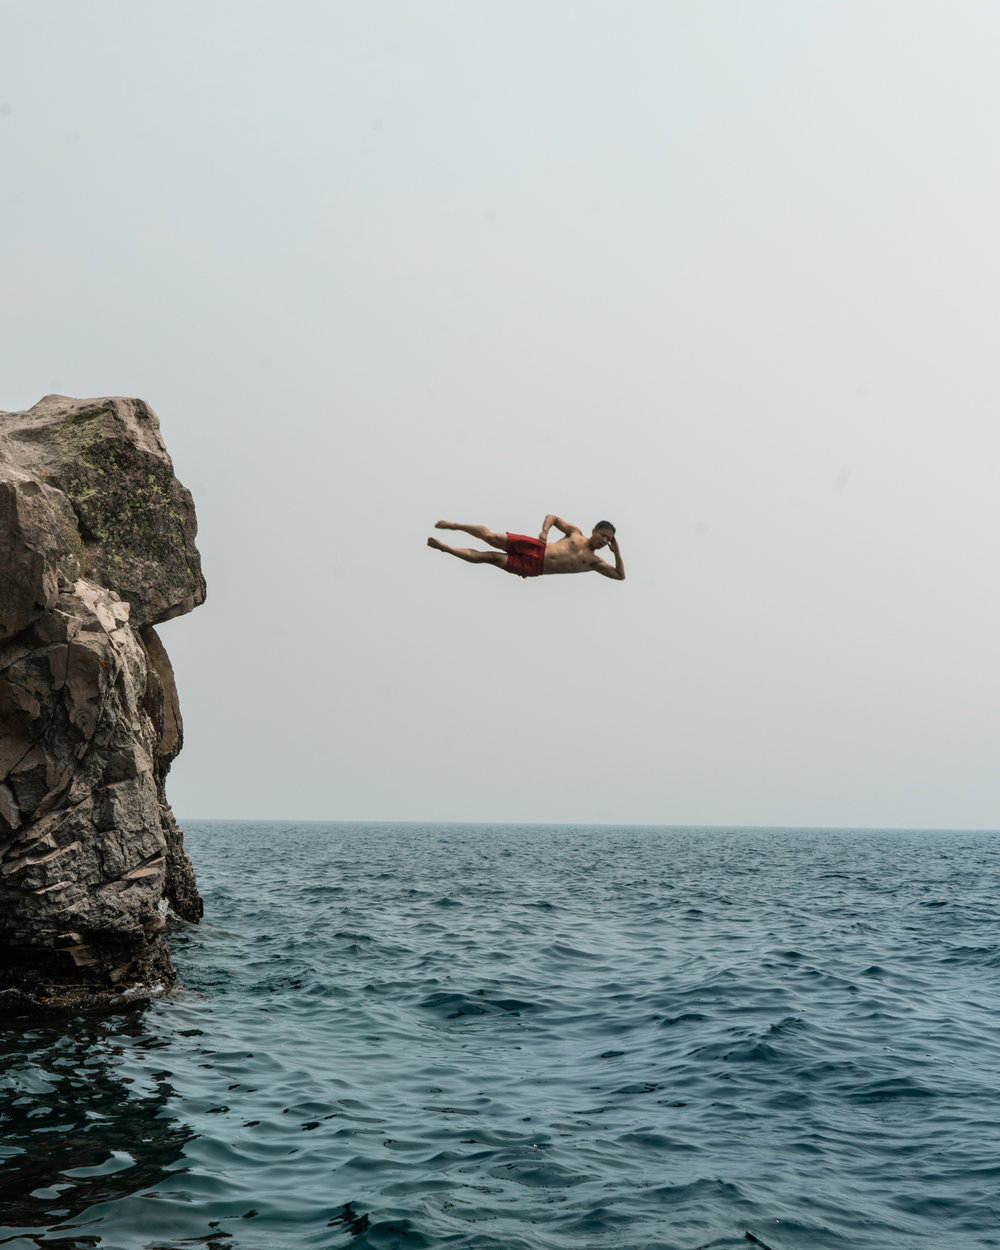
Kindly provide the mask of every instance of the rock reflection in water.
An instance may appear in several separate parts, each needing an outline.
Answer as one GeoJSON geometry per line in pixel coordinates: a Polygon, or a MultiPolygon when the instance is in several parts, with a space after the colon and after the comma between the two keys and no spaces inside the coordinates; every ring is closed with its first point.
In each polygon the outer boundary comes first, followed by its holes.
{"type": "Polygon", "coordinates": [[[193,1133],[165,1110],[173,1094],[169,1070],[148,1072],[148,1052],[165,1046],[144,1029],[144,1008],[108,1019],[77,1018],[39,1028],[37,1019],[9,1020],[0,1037],[0,1244],[14,1237],[21,1244],[77,1250],[101,1242],[72,1222],[94,1204],[112,1201],[159,1184],[174,1168],[193,1133]],[[146,1060],[134,1077],[128,1076],[130,1051],[138,1051],[146,1060]]]}

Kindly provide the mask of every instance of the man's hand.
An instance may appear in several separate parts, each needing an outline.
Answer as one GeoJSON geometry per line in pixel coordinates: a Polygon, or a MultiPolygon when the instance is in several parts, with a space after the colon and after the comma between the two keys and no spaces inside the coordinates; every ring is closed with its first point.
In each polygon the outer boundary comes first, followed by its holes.
{"type": "Polygon", "coordinates": [[[613,553],[615,562],[613,567],[606,562],[598,557],[594,569],[601,574],[615,580],[625,580],[625,569],[616,537],[612,536],[608,542],[608,548],[613,553]]]}

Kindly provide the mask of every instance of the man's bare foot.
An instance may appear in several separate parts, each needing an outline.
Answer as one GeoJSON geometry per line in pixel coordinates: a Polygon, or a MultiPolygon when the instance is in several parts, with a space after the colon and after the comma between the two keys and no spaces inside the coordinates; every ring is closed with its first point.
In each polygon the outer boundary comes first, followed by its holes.
{"type": "Polygon", "coordinates": [[[437,538],[429,537],[427,540],[427,545],[433,549],[442,550],[448,550],[437,538]]]}
{"type": "Polygon", "coordinates": [[[441,520],[435,524],[435,528],[448,530],[457,528],[454,523],[441,520]]]}

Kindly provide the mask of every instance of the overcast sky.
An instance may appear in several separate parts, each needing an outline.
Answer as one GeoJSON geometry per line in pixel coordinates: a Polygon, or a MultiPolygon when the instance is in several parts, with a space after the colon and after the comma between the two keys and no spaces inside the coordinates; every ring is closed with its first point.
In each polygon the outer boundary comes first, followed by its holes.
{"type": "Polygon", "coordinates": [[[214,0],[0,0],[0,408],[25,409],[46,394],[140,396],[155,408],[178,475],[195,495],[209,596],[204,607],[161,628],[180,686],[186,742],[167,787],[178,818],[206,817],[974,827],[1000,826],[997,527],[1000,160],[1000,6],[960,0],[605,0],[214,0]],[[439,517],[535,534],[549,510],[587,528],[604,516],[616,523],[629,578],[519,578],[428,551],[424,541],[439,517]]]}

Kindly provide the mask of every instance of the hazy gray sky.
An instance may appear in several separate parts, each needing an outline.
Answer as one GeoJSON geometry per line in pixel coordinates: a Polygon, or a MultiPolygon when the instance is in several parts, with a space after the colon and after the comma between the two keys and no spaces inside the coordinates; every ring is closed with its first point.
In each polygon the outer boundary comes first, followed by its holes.
{"type": "Polygon", "coordinates": [[[155,407],[179,477],[195,493],[209,602],[161,630],[178,676],[187,737],[167,788],[178,816],[995,827],[1000,824],[997,533],[1000,156],[998,152],[1000,7],[990,0],[747,0],[233,1],[0,0],[0,408],[27,408],[46,393],[139,395],[155,407]],[[526,581],[427,551],[424,540],[439,517],[534,533],[549,510],[587,527],[606,516],[618,524],[627,582],[587,576],[526,581]]]}

